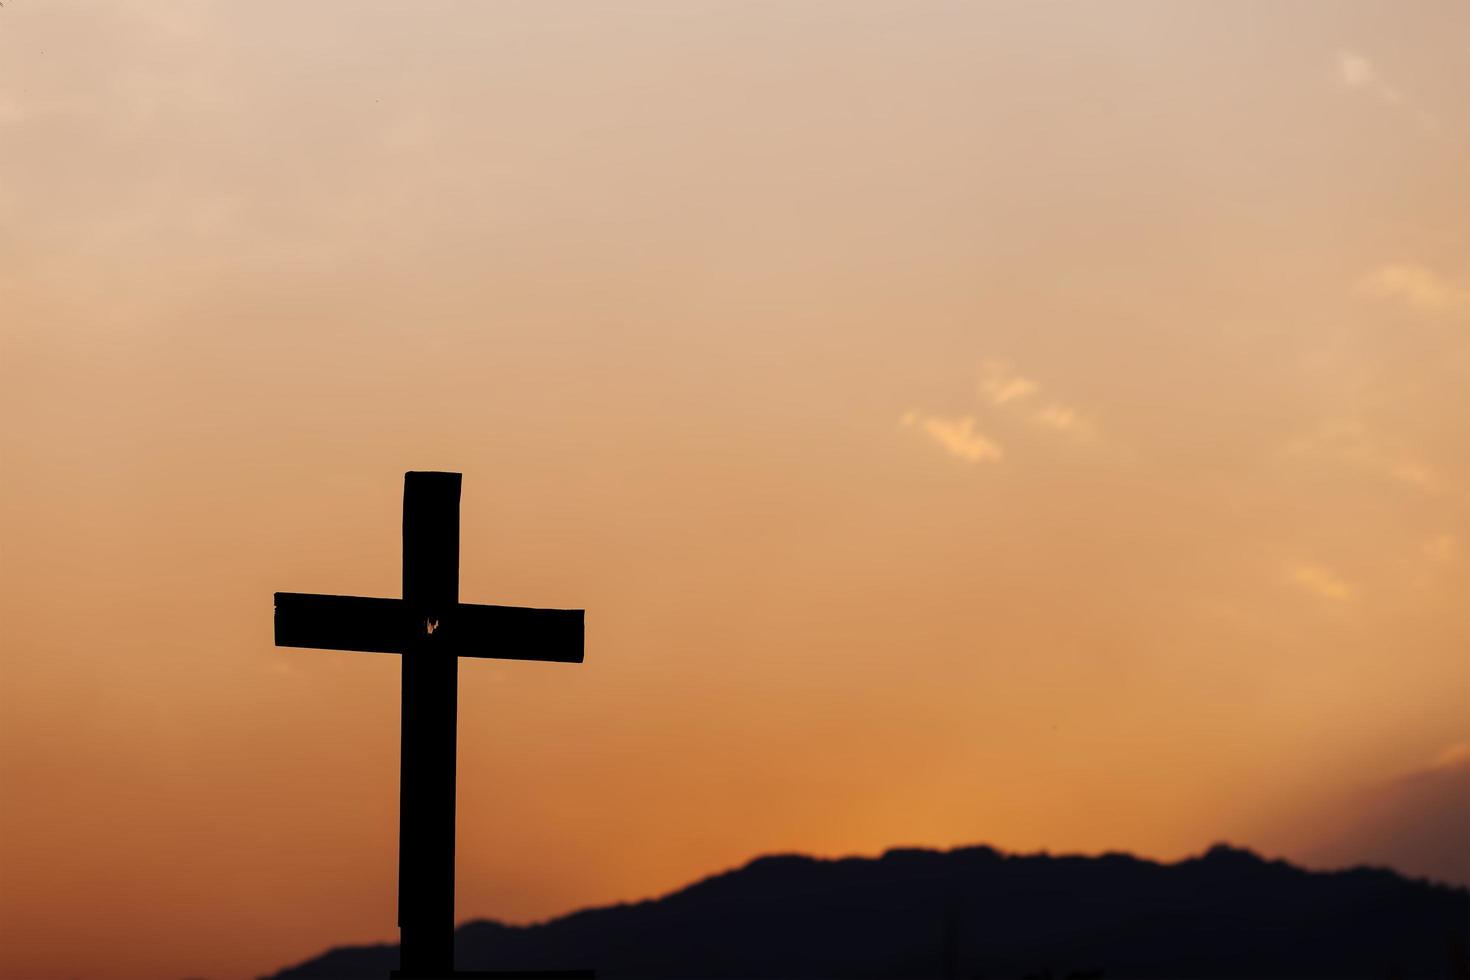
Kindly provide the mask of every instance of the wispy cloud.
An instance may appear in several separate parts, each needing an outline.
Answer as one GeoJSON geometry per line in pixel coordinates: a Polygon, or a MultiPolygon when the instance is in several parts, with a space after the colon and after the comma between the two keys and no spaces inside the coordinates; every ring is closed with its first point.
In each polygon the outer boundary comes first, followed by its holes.
{"type": "Polygon", "coordinates": [[[1026,398],[1040,389],[1039,384],[1033,380],[1022,376],[1014,372],[1008,361],[990,359],[982,362],[981,375],[979,386],[981,393],[993,404],[997,406],[1026,398]]]}
{"type": "MultiPolygon", "coordinates": [[[[1092,422],[1078,409],[1053,399],[1039,400],[1042,384],[1018,372],[1009,361],[990,357],[981,362],[977,391],[983,405],[997,424],[1015,426],[1003,421],[1005,416],[1018,417],[1029,423],[1054,433],[1077,437],[1092,436],[1092,422]]],[[[970,414],[955,416],[931,415],[913,409],[902,417],[902,424],[922,430],[953,455],[969,462],[1001,459],[1005,452],[995,440],[979,431],[980,419],[970,414]]]]}
{"type": "Polygon", "coordinates": [[[1389,104],[1397,104],[1403,102],[1403,96],[1397,89],[1382,78],[1374,64],[1365,56],[1355,51],[1344,49],[1337,53],[1337,67],[1340,80],[1347,88],[1365,90],[1389,104]]]}
{"type": "Polygon", "coordinates": [[[1004,454],[1003,449],[976,429],[977,419],[969,415],[953,418],[922,414],[912,410],[903,417],[903,424],[921,429],[953,456],[970,463],[975,463],[985,460],[1000,460],[1004,454]]]}
{"type": "Polygon", "coordinates": [[[1321,598],[1335,602],[1344,602],[1353,598],[1356,590],[1352,586],[1333,571],[1325,566],[1308,562],[1289,563],[1286,569],[1286,578],[1289,583],[1321,598]]]}
{"type": "Polygon", "coordinates": [[[1421,547],[1421,551],[1431,562],[1441,565],[1451,564],[1455,559],[1458,551],[1456,539],[1451,534],[1440,534],[1425,541],[1421,547]]]}
{"type": "Polygon", "coordinates": [[[1079,433],[1087,430],[1091,427],[1074,409],[1064,405],[1053,403],[1042,409],[1034,415],[1034,420],[1043,425],[1060,432],[1069,433],[1079,433]]]}
{"type": "Polygon", "coordinates": [[[1017,372],[1009,361],[997,359],[988,359],[982,362],[979,392],[994,406],[1010,411],[1024,411],[1030,421],[1056,432],[1078,435],[1092,432],[1092,425],[1077,408],[1052,400],[1040,408],[1028,408],[1042,388],[1038,382],[1017,372]]]}
{"type": "Polygon", "coordinates": [[[1457,742],[1446,747],[1437,755],[1430,767],[1433,770],[1450,770],[1465,766],[1470,765],[1470,742],[1457,742]]]}
{"type": "Polygon", "coordinates": [[[1458,284],[1428,268],[1410,263],[1391,263],[1380,267],[1362,278],[1357,285],[1357,291],[1362,294],[1397,301],[1418,312],[1429,314],[1437,314],[1470,311],[1470,288],[1458,284]]]}
{"type": "Polygon", "coordinates": [[[1432,114],[1405,95],[1401,89],[1389,81],[1369,58],[1354,50],[1343,49],[1338,51],[1336,59],[1336,74],[1341,84],[1349,90],[1366,94],[1383,104],[1401,109],[1413,117],[1425,128],[1436,132],[1441,129],[1438,119],[1432,114]]]}
{"type": "Polygon", "coordinates": [[[1323,425],[1315,432],[1297,439],[1286,447],[1286,452],[1293,455],[1332,459],[1355,466],[1391,480],[1428,492],[1443,491],[1442,481],[1434,468],[1420,460],[1389,448],[1363,424],[1349,420],[1332,420],[1323,425]]]}

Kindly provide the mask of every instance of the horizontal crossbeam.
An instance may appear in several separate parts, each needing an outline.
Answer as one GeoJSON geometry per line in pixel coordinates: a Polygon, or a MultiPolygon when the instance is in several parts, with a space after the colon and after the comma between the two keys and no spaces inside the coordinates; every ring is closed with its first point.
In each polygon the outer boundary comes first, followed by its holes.
{"type": "Polygon", "coordinates": [[[417,617],[398,599],[277,592],[275,596],[275,643],[279,646],[400,654],[412,642],[416,649],[439,649],[464,657],[570,663],[582,663],[584,658],[584,611],[459,603],[435,619],[417,617]]]}

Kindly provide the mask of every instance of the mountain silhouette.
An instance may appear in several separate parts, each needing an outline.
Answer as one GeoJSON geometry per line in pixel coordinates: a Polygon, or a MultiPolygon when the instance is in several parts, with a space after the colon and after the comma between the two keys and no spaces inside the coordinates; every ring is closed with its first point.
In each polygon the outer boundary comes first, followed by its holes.
{"type": "MultiPolygon", "coordinates": [[[[655,900],[585,910],[529,927],[474,920],[456,930],[456,958],[461,969],[555,969],[571,964],[597,967],[599,977],[1010,978],[1093,980],[1224,978],[1470,978],[1470,891],[1369,868],[1316,873],[1222,844],[1200,857],[1164,864],[1115,853],[1094,857],[1002,854],[984,845],[947,851],[896,848],[876,858],[763,857],[655,900]]],[[[396,945],[342,947],[277,973],[267,980],[382,977],[398,963],[396,945]]]]}

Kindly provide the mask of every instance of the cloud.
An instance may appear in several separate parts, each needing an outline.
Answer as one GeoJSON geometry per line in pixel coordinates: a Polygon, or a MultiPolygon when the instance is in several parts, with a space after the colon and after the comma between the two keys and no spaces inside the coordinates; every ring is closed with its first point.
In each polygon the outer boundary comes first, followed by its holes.
{"type": "Polygon", "coordinates": [[[1035,418],[1038,422],[1061,431],[1070,431],[1078,425],[1078,420],[1075,412],[1070,409],[1060,405],[1051,405],[1036,414],[1035,418]]]}
{"type": "Polygon", "coordinates": [[[1455,559],[1457,552],[1457,545],[1453,536],[1448,534],[1441,534],[1424,542],[1421,549],[1423,554],[1434,563],[1443,565],[1451,563],[1455,559]]]}
{"type": "Polygon", "coordinates": [[[1411,309],[1421,313],[1434,314],[1470,311],[1470,289],[1453,282],[1425,267],[1409,263],[1393,263],[1382,266],[1362,278],[1356,286],[1359,293],[1383,299],[1397,300],[1411,309]]]}
{"type": "Polygon", "coordinates": [[[1286,447],[1286,452],[1295,455],[1330,458],[1362,468],[1385,478],[1431,493],[1442,491],[1444,487],[1435,469],[1422,461],[1401,454],[1386,447],[1361,423],[1350,420],[1331,420],[1324,424],[1314,433],[1295,440],[1286,447]]]}
{"type": "Polygon", "coordinates": [[[1090,429],[1090,425],[1073,408],[1054,402],[1032,416],[1036,422],[1060,432],[1069,433],[1081,433],[1090,429]]]}
{"type": "MultiPolygon", "coordinates": [[[[1010,410],[1018,408],[1042,389],[1038,382],[1015,371],[1010,362],[999,359],[988,359],[982,362],[979,391],[992,405],[1010,410]]],[[[1079,411],[1068,405],[1052,400],[1046,406],[1029,413],[1030,420],[1055,432],[1079,435],[1091,432],[1092,426],[1079,411]]]]}
{"type": "MultiPolygon", "coordinates": [[[[1086,417],[1071,406],[1055,401],[1036,408],[1035,397],[1043,387],[1036,381],[1017,372],[1009,361],[988,357],[981,364],[978,393],[997,415],[1017,413],[1030,422],[1056,433],[1078,436],[1091,435],[1092,425],[1086,417]]],[[[926,414],[912,409],[901,418],[904,425],[921,429],[954,456],[972,463],[984,460],[999,460],[1005,455],[1001,445],[977,430],[979,419],[969,414],[951,417],[926,414]]]]}
{"type": "Polygon", "coordinates": [[[1343,602],[1352,599],[1355,593],[1354,588],[1330,569],[1319,564],[1304,562],[1291,563],[1287,568],[1287,580],[1292,584],[1321,598],[1336,602],[1343,602]]]}
{"type": "Polygon", "coordinates": [[[972,464],[984,460],[1000,460],[1004,454],[1000,446],[976,430],[976,418],[968,415],[956,418],[947,418],[940,416],[925,416],[912,410],[903,417],[903,423],[908,426],[917,426],[952,455],[972,464]]]}
{"type": "Polygon", "coordinates": [[[1337,63],[1339,78],[1347,88],[1365,90],[1389,103],[1397,103],[1402,101],[1402,94],[1380,77],[1376,68],[1369,59],[1357,52],[1349,50],[1340,50],[1337,55],[1337,63]]]}
{"type": "Polygon", "coordinates": [[[1388,81],[1373,62],[1361,53],[1344,48],[1337,53],[1336,62],[1337,78],[1347,90],[1365,93],[1385,105],[1398,107],[1406,111],[1427,129],[1438,132],[1441,127],[1436,117],[1406,97],[1400,89],[1388,81]]]}
{"type": "Polygon", "coordinates": [[[1026,398],[1040,389],[1039,383],[1014,373],[1009,363],[1001,360],[988,359],[982,363],[982,375],[979,385],[980,391],[995,405],[1000,406],[1010,402],[1026,398]]]}
{"type": "Polygon", "coordinates": [[[1437,755],[1430,767],[1431,771],[1442,770],[1452,770],[1470,765],[1470,742],[1457,742],[1448,746],[1437,755]]]}
{"type": "Polygon", "coordinates": [[[1412,462],[1401,462],[1391,466],[1387,471],[1388,475],[1397,480],[1427,489],[1432,487],[1434,483],[1434,471],[1425,464],[1412,462]]]}

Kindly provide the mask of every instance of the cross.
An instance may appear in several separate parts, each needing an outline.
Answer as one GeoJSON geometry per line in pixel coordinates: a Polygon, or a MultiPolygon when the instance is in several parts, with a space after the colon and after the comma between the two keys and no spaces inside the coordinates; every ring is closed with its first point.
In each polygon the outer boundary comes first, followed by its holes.
{"type": "MultiPolygon", "coordinates": [[[[402,704],[398,923],[401,935],[400,968],[390,976],[420,980],[445,977],[528,975],[456,972],[453,963],[455,846],[457,668],[459,656],[578,663],[583,662],[584,611],[461,604],[458,593],[460,473],[410,472],[405,475],[403,512],[402,599],[291,593],[275,593],[275,645],[280,646],[401,654],[402,658],[402,704]]],[[[537,976],[586,977],[589,971],[565,971],[537,976]]]]}

